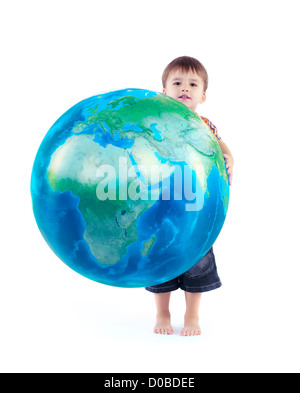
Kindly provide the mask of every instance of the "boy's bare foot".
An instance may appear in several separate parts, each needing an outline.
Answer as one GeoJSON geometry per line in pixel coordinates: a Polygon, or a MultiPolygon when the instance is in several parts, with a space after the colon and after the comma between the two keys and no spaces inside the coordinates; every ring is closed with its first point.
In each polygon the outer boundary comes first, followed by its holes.
{"type": "Polygon", "coordinates": [[[159,334],[165,334],[169,335],[174,333],[173,329],[171,325],[170,316],[170,314],[157,314],[156,323],[154,327],[154,333],[159,334]]]}
{"type": "Polygon", "coordinates": [[[183,336],[190,336],[199,335],[201,334],[201,330],[199,324],[199,318],[197,317],[185,317],[185,323],[180,335],[183,336]]]}

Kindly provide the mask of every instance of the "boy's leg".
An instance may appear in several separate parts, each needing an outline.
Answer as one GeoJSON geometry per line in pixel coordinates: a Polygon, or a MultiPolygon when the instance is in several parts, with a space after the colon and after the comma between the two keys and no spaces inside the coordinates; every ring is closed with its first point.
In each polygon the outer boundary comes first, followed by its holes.
{"type": "Polygon", "coordinates": [[[201,330],[199,324],[199,309],[201,297],[201,293],[197,292],[197,293],[186,292],[185,290],[186,305],[186,309],[184,321],[184,327],[181,332],[181,335],[184,336],[201,335],[201,330]]]}
{"type": "Polygon", "coordinates": [[[156,322],[154,329],[154,333],[163,334],[172,334],[174,333],[173,329],[171,325],[171,320],[169,307],[170,299],[171,292],[167,292],[163,293],[156,293],[154,294],[157,311],[156,322]]]}

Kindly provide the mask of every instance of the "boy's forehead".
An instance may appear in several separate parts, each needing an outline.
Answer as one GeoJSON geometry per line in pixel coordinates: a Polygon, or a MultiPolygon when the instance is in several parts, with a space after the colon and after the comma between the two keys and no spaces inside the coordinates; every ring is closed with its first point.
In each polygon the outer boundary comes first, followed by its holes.
{"type": "Polygon", "coordinates": [[[198,74],[192,70],[186,71],[179,68],[178,69],[172,70],[169,75],[169,79],[171,80],[176,79],[181,79],[187,77],[196,81],[196,80],[198,81],[202,80],[202,77],[198,74]]]}

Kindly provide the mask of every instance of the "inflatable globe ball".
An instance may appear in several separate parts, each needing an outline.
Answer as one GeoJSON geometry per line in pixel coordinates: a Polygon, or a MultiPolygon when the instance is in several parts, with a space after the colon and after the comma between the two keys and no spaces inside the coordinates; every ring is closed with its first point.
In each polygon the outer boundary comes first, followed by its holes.
{"type": "Polygon", "coordinates": [[[60,117],[47,133],[39,148],[34,163],[31,180],[31,192],[35,219],[44,238],[56,255],[70,267],[85,277],[104,284],[121,287],[142,287],[162,283],[184,273],[202,258],[212,246],[221,230],[226,216],[229,196],[228,179],[221,150],[215,137],[202,120],[183,104],[160,93],[138,89],[126,89],[95,96],[81,101],[60,117]]]}

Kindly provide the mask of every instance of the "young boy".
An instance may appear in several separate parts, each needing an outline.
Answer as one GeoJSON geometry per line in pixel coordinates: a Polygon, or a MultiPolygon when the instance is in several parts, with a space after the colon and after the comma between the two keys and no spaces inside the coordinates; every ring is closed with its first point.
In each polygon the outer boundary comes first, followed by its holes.
{"type": "MultiPolygon", "coordinates": [[[[154,329],[154,333],[163,334],[173,334],[174,332],[172,327],[169,306],[171,291],[181,288],[185,291],[186,309],[184,320],[184,326],[181,332],[181,336],[201,335],[201,330],[199,324],[199,310],[201,293],[215,289],[222,285],[218,275],[212,247],[208,252],[198,263],[185,273],[178,277],[165,283],[145,288],[149,291],[154,293],[157,311],[156,322],[154,329]]],[[[208,76],[205,68],[198,60],[187,56],[175,58],[166,68],[162,74],[163,93],[181,102],[195,112],[198,105],[204,103],[206,99],[206,91],[208,84],[208,76]]],[[[232,185],[232,177],[234,160],[229,149],[218,134],[216,127],[207,119],[201,116],[215,136],[222,150],[229,178],[229,184],[232,185]]]]}

